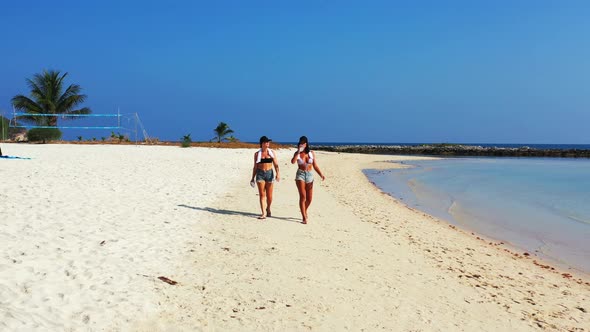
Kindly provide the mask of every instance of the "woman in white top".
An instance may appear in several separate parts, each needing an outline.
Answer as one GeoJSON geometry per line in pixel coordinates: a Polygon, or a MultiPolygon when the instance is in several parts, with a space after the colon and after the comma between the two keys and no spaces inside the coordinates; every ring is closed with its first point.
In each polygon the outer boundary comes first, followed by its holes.
{"type": "Polygon", "coordinates": [[[272,140],[263,135],[260,139],[260,148],[254,155],[254,165],[252,173],[251,184],[256,183],[259,193],[259,199],[261,211],[261,215],[257,218],[262,220],[267,217],[271,217],[271,207],[273,196],[273,186],[274,180],[280,181],[278,161],[276,155],[269,147],[272,140]],[[273,170],[273,166],[276,171],[276,178],[273,170]]]}
{"type": "Polygon", "coordinates": [[[302,223],[307,225],[308,219],[307,211],[312,201],[313,195],[313,177],[312,168],[321,176],[322,182],[325,178],[325,177],[319,168],[315,154],[310,149],[307,137],[302,135],[299,140],[297,152],[296,150],[291,161],[292,164],[298,163],[298,169],[296,175],[295,181],[299,194],[299,205],[303,220],[302,223]]]}

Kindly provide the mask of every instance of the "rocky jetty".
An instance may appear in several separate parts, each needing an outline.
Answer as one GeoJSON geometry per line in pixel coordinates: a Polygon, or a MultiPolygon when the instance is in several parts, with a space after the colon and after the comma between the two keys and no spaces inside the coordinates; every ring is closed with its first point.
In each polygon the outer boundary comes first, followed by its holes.
{"type": "Polygon", "coordinates": [[[525,146],[512,148],[502,147],[488,147],[454,144],[425,144],[412,146],[394,145],[369,145],[315,146],[314,150],[351,153],[383,154],[402,155],[454,156],[479,156],[502,157],[547,157],[570,158],[590,158],[590,150],[584,149],[538,149],[525,146]]]}

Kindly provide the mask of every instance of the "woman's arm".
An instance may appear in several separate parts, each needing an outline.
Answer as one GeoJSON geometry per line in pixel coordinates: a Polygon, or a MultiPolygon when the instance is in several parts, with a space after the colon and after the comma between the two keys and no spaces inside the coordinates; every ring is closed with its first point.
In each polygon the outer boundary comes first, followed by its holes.
{"type": "Polygon", "coordinates": [[[276,171],[276,180],[279,181],[280,181],[280,174],[278,160],[275,152],[275,155],[273,159],[273,164],[276,171]]]}
{"type": "Polygon", "coordinates": [[[325,177],[321,171],[318,165],[317,164],[317,156],[314,152],[313,164],[312,164],[314,169],[320,176],[323,182],[325,179],[325,177]]]}
{"type": "Polygon", "coordinates": [[[294,165],[299,157],[300,152],[299,149],[297,149],[292,158],[291,161],[292,165],[293,163],[294,165]]]}
{"type": "Polygon", "coordinates": [[[254,164],[253,168],[251,181],[254,181],[256,174],[257,166],[256,164],[258,152],[257,151],[254,155],[254,164]]]}

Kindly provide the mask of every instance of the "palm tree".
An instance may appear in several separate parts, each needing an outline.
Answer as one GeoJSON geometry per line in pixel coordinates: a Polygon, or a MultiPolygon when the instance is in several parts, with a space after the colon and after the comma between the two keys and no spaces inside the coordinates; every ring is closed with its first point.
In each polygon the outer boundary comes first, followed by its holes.
{"type": "Polygon", "coordinates": [[[213,139],[216,139],[219,144],[223,138],[224,139],[225,136],[230,134],[234,132],[235,131],[231,130],[227,124],[223,122],[220,122],[216,128],[215,127],[214,131],[216,135],[213,139]]]}
{"type": "Polygon", "coordinates": [[[181,146],[184,147],[190,147],[190,146],[192,142],[191,135],[190,133],[186,135],[184,135],[183,134],[182,139],[181,146]]]}
{"type": "MultiPolygon", "coordinates": [[[[81,87],[75,84],[70,85],[63,91],[63,82],[68,73],[61,74],[57,71],[49,70],[51,71],[45,71],[41,74],[35,74],[32,79],[27,79],[27,84],[31,90],[31,98],[22,95],[18,95],[12,98],[12,103],[15,109],[32,115],[31,116],[21,117],[21,120],[34,123],[40,126],[57,126],[57,116],[34,116],[34,114],[69,114],[74,115],[91,113],[91,109],[86,107],[75,109],[76,106],[84,102],[87,96],[80,93],[81,87]]],[[[69,117],[65,116],[64,119],[74,119],[78,117],[69,117]]]]}

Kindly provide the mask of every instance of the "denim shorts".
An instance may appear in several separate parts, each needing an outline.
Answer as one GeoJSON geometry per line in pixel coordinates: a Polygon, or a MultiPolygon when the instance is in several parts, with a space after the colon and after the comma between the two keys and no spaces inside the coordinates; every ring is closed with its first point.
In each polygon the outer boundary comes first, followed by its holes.
{"type": "Polygon", "coordinates": [[[274,170],[272,169],[266,170],[257,169],[256,174],[256,182],[270,182],[270,183],[274,182],[274,170]]]}
{"type": "Polygon", "coordinates": [[[298,169],[296,173],[295,181],[296,180],[304,181],[306,183],[312,183],[314,180],[313,173],[310,171],[306,171],[299,169],[298,169]]]}

